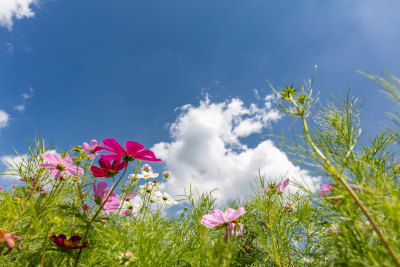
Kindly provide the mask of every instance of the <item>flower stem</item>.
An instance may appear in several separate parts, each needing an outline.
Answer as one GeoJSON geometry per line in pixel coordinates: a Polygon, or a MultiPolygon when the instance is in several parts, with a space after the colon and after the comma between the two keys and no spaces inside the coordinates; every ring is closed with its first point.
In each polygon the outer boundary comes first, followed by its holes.
{"type": "MultiPolygon", "coordinates": [[[[126,172],[128,166],[126,166],[123,173],[122,174],[118,180],[112,187],[109,191],[105,199],[93,217],[87,223],[86,230],[85,234],[83,238],[83,242],[86,242],[87,237],[90,229],[91,223],[95,220],[112,193],[123,177],[126,172]]],[[[82,246],[79,250],[74,266],[74,267],[78,266],[79,261],[80,257],[83,248],[82,246]]]]}
{"type": "Polygon", "coordinates": [[[269,226],[271,237],[274,250],[274,252],[275,262],[279,265],[277,266],[281,266],[279,259],[279,257],[277,251],[274,235],[272,227],[272,221],[270,212],[271,212],[270,208],[271,198],[270,196],[268,199],[268,212],[269,226]]]}

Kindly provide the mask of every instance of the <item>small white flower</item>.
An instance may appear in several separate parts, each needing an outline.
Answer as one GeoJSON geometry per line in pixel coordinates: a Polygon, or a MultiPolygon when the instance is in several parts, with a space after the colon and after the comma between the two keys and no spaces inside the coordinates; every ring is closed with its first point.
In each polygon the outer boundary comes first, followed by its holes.
{"type": "Polygon", "coordinates": [[[156,178],[160,175],[158,173],[154,173],[151,171],[143,171],[137,175],[136,178],[150,179],[150,178],[154,179],[152,178],[156,178]]]}
{"type": "Polygon", "coordinates": [[[139,194],[143,195],[150,194],[154,194],[154,193],[159,191],[159,187],[157,183],[153,182],[149,182],[143,185],[139,186],[139,194]]]}
{"type": "Polygon", "coordinates": [[[124,201],[126,202],[121,201],[120,208],[120,214],[125,216],[130,214],[135,211],[138,211],[140,207],[140,201],[139,201],[136,199],[132,199],[128,200],[124,201]]]}
{"type": "Polygon", "coordinates": [[[174,205],[178,204],[168,193],[164,192],[163,194],[160,192],[156,192],[155,194],[155,198],[162,203],[161,204],[161,205],[166,207],[169,208],[174,205]]]}

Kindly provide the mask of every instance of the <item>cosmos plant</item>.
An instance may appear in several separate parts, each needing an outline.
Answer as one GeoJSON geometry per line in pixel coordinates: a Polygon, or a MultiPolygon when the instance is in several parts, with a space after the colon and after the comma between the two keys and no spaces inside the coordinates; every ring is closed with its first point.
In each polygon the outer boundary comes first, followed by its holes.
{"type": "MultiPolygon", "coordinates": [[[[192,187],[183,189],[179,200],[163,191],[164,183],[169,183],[175,174],[163,169],[162,160],[138,141],[127,140],[124,146],[111,137],[99,142],[95,139],[65,151],[57,151],[51,146],[47,146],[39,136],[28,145],[28,152],[23,161],[10,165],[19,180],[13,186],[0,184],[0,266],[400,266],[400,230],[399,187],[400,167],[397,147],[399,139],[398,130],[400,119],[397,112],[390,115],[395,124],[392,129],[386,128],[363,142],[361,136],[366,134],[360,129],[361,107],[360,100],[349,95],[316,106],[312,80],[275,90],[278,108],[286,115],[299,120],[301,128],[293,128],[294,137],[274,136],[284,151],[316,177],[321,177],[321,183],[313,186],[318,190],[302,187],[294,177],[265,177],[261,172],[252,182],[254,192],[240,200],[232,191],[231,202],[224,203],[214,197],[213,192],[202,192],[192,187]]],[[[384,88],[386,94],[396,103],[400,103],[400,79],[388,74],[384,77],[366,75],[384,88]]]]}

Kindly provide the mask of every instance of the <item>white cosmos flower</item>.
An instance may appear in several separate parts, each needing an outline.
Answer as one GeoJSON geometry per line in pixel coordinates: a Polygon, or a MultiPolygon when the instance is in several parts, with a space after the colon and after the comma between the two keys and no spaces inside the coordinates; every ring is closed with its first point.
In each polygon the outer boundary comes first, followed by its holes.
{"type": "Polygon", "coordinates": [[[146,184],[139,186],[139,194],[144,195],[149,194],[153,194],[159,191],[159,189],[160,189],[158,184],[154,182],[147,182],[146,184]]]}
{"type": "Polygon", "coordinates": [[[157,200],[161,202],[161,205],[166,207],[169,208],[174,205],[178,204],[169,194],[165,192],[162,195],[162,193],[158,191],[153,195],[155,195],[155,199],[159,199],[157,200]]]}
{"type": "Polygon", "coordinates": [[[126,200],[124,201],[125,202],[121,201],[120,214],[125,216],[130,214],[134,212],[139,210],[141,205],[140,200],[135,198],[135,199],[126,200]]]}
{"type": "Polygon", "coordinates": [[[147,171],[142,170],[142,172],[138,174],[131,174],[127,177],[132,180],[135,179],[141,179],[139,178],[146,179],[153,179],[158,177],[160,175],[157,173],[153,173],[153,170],[147,171]]]}

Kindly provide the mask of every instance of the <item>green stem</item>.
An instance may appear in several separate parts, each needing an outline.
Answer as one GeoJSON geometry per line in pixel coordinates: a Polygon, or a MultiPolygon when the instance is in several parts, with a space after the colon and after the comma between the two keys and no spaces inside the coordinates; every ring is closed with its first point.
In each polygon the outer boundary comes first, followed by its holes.
{"type": "Polygon", "coordinates": [[[272,227],[272,221],[270,211],[270,205],[271,199],[269,196],[268,201],[268,211],[269,227],[272,240],[273,248],[274,248],[274,252],[275,262],[279,265],[277,266],[281,266],[279,258],[277,251],[274,235],[272,227]]]}
{"type": "MultiPolygon", "coordinates": [[[[86,231],[84,235],[83,242],[87,242],[86,241],[90,228],[91,224],[97,217],[105,204],[109,198],[111,194],[119,183],[123,177],[126,172],[128,166],[126,166],[124,171],[118,180],[112,187],[109,191],[105,199],[95,214],[90,220],[91,221],[87,222],[86,231]]],[[[81,253],[83,248],[80,248],[75,262],[74,267],[78,266],[79,261],[81,253]]]]}
{"type": "Polygon", "coordinates": [[[44,238],[42,251],[41,262],[40,266],[43,267],[44,265],[45,259],[46,249],[47,239],[47,235],[45,235],[45,238],[44,238]]]}

